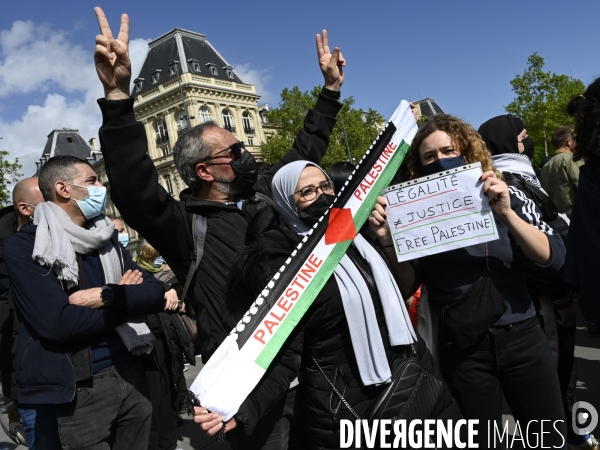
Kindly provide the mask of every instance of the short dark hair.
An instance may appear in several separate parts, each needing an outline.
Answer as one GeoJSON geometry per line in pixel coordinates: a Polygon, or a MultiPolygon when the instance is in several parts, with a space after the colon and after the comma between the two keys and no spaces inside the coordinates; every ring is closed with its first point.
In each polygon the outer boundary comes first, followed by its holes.
{"type": "Polygon", "coordinates": [[[85,164],[91,167],[91,165],[88,161],[69,155],[59,155],[51,158],[45,163],[40,171],[38,184],[45,201],[53,201],[54,197],[55,185],[57,181],[71,182],[77,174],[76,164],[85,164]]]}
{"type": "Polygon", "coordinates": [[[347,161],[342,161],[335,163],[329,168],[328,172],[329,178],[333,181],[335,193],[337,194],[345,184],[348,179],[355,169],[356,167],[355,165],[347,161]]]}
{"type": "Polygon", "coordinates": [[[575,128],[571,126],[559,126],[555,131],[552,137],[552,144],[555,149],[558,149],[564,146],[565,143],[568,139],[572,138],[572,134],[575,128]]]}

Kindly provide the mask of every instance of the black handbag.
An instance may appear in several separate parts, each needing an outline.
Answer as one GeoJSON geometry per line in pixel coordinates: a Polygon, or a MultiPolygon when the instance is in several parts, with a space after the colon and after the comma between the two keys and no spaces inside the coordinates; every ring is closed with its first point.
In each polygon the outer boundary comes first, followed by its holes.
{"type": "MultiPolygon", "coordinates": [[[[410,353],[404,358],[399,357],[394,361],[391,372],[392,381],[386,386],[378,396],[370,410],[368,416],[368,421],[384,419],[398,420],[429,419],[450,419],[455,420],[463,418],[438,370],[431,355],[423,343],[419,342],[410,346],[410,353]]],[[[358,420],[362,420],[326,375],[314,357],[314,362],[333,390],[350,412],[358,420]]]]}
{"type": "MultiPolygon", "coordinates": [[[[497,289],[488,275],[481,277],[456,301],[442,309],[440,316],[443,332],[448,334],[450,339],[460,351],[467,351],[480,341],[485,332],[507,311],[508,305],[501,293],[497,289]]],[[[486,264],[489,273],[488,250],[486,242],[486,264]]]]}

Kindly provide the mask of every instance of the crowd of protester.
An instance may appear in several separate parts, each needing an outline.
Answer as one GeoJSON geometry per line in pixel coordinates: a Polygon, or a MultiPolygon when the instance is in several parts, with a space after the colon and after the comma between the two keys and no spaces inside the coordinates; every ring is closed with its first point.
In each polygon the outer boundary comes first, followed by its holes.
{"type": "MultiPolygon", "coordinates": [[[[533,165],[534,145],[522,120],[509,114],[489,119],[477,131],[459,118],[440,113],[422,122],[395,181],[405,181],[480,162],[482,187],[494,213],[499,239],[398,263],[387,220],[385,198],[380,196],[370,216],[259,384],[229,421],[201,406],[187,389],[184,365],[208,361],[312,226],[324,215],[356,166],[340,160],[326,172],[320,166],[340,109],[345,60],[339,48],[330,49],[326,31],[315,40],[324,86],[289,151],[273,165],[258,161],[232,133],[209,121],[181,134],[173,151],[174,164],[187,187],[176,200],[159,185],[143,124],[136,122],[130,95],[129,20],[124,16],[116,40],[100,7],[96,11],[100,27],[94,58],[105,97],[98,101],[104,119],[99,135],[113,202],[123,217],[103,215],[108,192],[88,162],[69,155],[50,158],[35,177],[23,179],[13,188],[13,206],[0,210],[0,373],[10,436],[32,449],[176,449],[180,414],[188,411],[202,431],[240,449],[339,449],[341,420],[366,417],[391,376],[389,369],[415,352],[439,370],[445,383],[445,401],[434,417],[476,419],[502,428],[503,396],[516,420],[523,423],[559,422],[544,443],[555,448],[599,448],[592,434],[576,435],[571,428],[577,373],[574,355],[577,308],[581,309],[593,335],[600,332],[600,305],[595,301],[600,249],[600,78],[568,104],[576,126],[560,126],[551,138],[556,153],[533,165]],[[445,314],[465,298],[481,306],[469,315],[445,314]],[[125,223],[144,237],[131,256],[125,223]],[[417,316],[422,307],[430,311],[430,330],[421,329],[417,316]]],[[[484,428],[475,439],[483,449],[490,445],[484,428]]]]}

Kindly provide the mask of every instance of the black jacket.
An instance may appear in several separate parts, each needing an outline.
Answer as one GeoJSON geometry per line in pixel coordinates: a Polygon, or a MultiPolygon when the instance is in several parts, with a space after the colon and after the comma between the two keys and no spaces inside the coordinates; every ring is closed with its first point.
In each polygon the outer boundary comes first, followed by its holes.
{"type": "MultiPolygon", "coordinates": [[[[364,386],[361,381],[341,297],[336,279],[333,275],[325,285],[261,381],[242,405],[235,417],[241,424],[247,434],[275,403],[275,396],[284,394],[293,378],[299,377],[300,381],[295,403],[293,433],[290,437],[290,448],[307,449],[339,449],[341,419],[356,420],[336,395],[313,361],[313,356],[338,390],[361,418],[366,418],[370,409],[381,390],[381,386],[364,386]]],[[[252,303],[271,276],[279,269],[295,246],[294,237],[284,231],[277,233],[272,230],[242,251],[236,260],[230,276],[237,281],[230,291],[227,301],[244,307],[252,303]]],[[[372,296],[385,350],[391,366],[396,359],[406,357],[407,346],[391,347],[380,300],[375,286],[371,283],[372,273],[368,264],[352,245],[347,253],[363,274],[372,296]]]]}
{"type": "Polygon", "coordinates": [[[3,390],[5,396],[14,400],[18,400],[18,391],[16,383],[14,379],[14,355],[19,325],[16,314],[14,310],[14,303],[9,291],[9,278],[4,259],[3,252],[5,241],[16,233],[18,224],[13,205],[1,209],[0,214],[0,333],[1,337],[0,354],[0,378],[3,390]]]}
{"type": "Polygon", "coordinates": [[[592,158],[581,168],[579,186],[573,210],[569,231],[569,239],[567,243],[567,252],[565,264],[565,282],[571,285],[579,294],[578,303],[586,320],[595,324],[600,324],[600,305],[598,291],[598,277],[600,273],[600,221],[600,157],[592,158]]]}
{"type": "MultiPolygon", "coordinates": [[[[204,249],[204,256],[199,268],[197,278],[192,283],[193,295],[199,335],[202,347],[200,352],[205,363],[242,316],[235,317],[225,306],[226,279],[233,259],[240,248],[244,245],[247,226],[247,220],[244,213],[234,205],[199,199],[188,189],[180,194],[181,201],[177,201],[158,184],[158,174],[148,153],[148,145],[144,125],[136,121],[133,111],[133,99],[118,101],[98,100],[103,114],[103,124],[99,132],[107,174],[110,182],[111,198],[128,224],[146,238],[164,258],[175,273],[180,282],[184,283],[193,257],[192,216],[195,212],[208,218],[208,226],[204,249]]],[[[272,178],[277,170],[285,164],[297,160],[304,159],[319,163],[327,148],[331,132],[336,122],[335,117],[342,105],[337,100],[339,94],[324,89],[313,109],[309,111],[291,150],[268,172],[261,177],[255,186],[255,190],[270,196],[272,178]]]]}
{"type": "Polygon", "coordinates": [[[515,240],[502,220],[495,220],[499,239],[483,244],[477,244],[420,258],[419,263],[427,289],[430,303],[437,311],[459,299],[480,277],[489,276],[497,289],[508,303],[508,309],[495,325],[505,325],[525,320],[535,315],[535,310],[527,288],[526,276],[534,270],[549,276],[556,276],[563,264],[565,255],[565,246],[561,237],[543,221],[540,211],[532,200],[517,188],[509,186],[512,210],[523,220],[546,234],[551,248],[551,260],[547,266],[542,266],[528,259],[515,240]]]}
{"type": "MultiPolygon", "coordinates": [[[[120,251],[122,270],[140,270],[143,274],[143,283],[138,285],[118,285],[108,284],[114,292],[114,300],[110,307],[95,309],[69,304],[69,294],[78,289],[86,289],[81,285],[66,292],[54,272],[35,263],[32,258],[37,226],[28,224],[7,241],[4,248],[4,257],[11,281],[11,289],[17,313],[21,322],[17,344],[16,363],[16,377],[19,388],[19,402],[27,404],[58,404],[70,402],[75,396],[76,381],[92,377],[92,367],[90,343],[125,321],[130,314],[146,314],[161,310],[164,306],[164,287],[153,276],[142,270],[132,260],[128,252],[123,250],[115,232],[112,238],[113,245],[120,251]]],[[[78,270],[82,273],[83,269],[81,265],[78,270]]]]}

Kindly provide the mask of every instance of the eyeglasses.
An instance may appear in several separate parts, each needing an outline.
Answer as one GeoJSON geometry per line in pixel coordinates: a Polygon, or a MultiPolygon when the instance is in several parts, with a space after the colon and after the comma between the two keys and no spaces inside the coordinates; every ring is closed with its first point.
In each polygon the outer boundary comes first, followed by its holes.
{"type": "Polygon", "coordinates": [[[220,151],[201,160],[200,162],[202,162],[217,158],[225,157],[229,157],[233,159],[236,159],[240,157],[243,149],[245,149],[245,145],[244,142],[240,141],[220,151]]]}
{"type": "Polygon", "coordinates": [[[334,194],[334,187],[332,182],[328,181],[324,181],[318,186],[307,186],[297,191],[294,193],[299,193],[302,198],[306,201],[312,201],[317,197],[319,188],[324,194],[334,194]]]}

